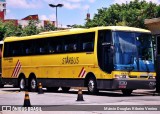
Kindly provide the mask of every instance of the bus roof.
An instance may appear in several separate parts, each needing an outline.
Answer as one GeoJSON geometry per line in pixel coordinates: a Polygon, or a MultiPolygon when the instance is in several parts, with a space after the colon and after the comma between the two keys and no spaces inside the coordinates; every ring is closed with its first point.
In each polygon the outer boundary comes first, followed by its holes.
{"type": "Polygon", "coordinates": [[[128,31],[137,32],[152,33],[148,30],[139,28],[132,27],[122,26],[105,26],[103,27],[104,26],[100,27],[86,28],[77,28],[71,29],[61,30],[55,31],[43,32],[36,35],[27,36],[19,37],[9,37],[5,38],[4,42],[17,41],[24,40],[35,39],[40,38],[44,38],[45,35],[45,37],[60,36],[72,34],[82,33],[87,32],[91,32],[99,30],[105,30],[120,31],[128,31]]]}

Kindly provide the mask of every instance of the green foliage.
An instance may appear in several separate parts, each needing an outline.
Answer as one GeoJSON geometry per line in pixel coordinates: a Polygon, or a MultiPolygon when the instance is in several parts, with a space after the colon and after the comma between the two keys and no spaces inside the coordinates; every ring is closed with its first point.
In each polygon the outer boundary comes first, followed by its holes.
{"type": "Polygon", "coordinates": [[[0,40],[3,40],[3,38],[9,36],[13,36],[16,31],[16,27],[17,28],[12,22],[8,22],[2,23],[4,22],[0,21],[0,40]]]}
{"type": "Polygon", "coordinates": [[[0,39],[1,41],[4,37],[7,29],[6,28],[4,24],[2,24],[1,20],[0,23],[0,39]]]}
{"type": "Polygon", "coordinates": [[[41,30],[44,31],[53,31],[58,29],[51,23],[49,21],[44,27],[44,29],[42,26],[41,30]]]}
{"type": "Polygon", "coordinates": [[[23,31],[21,35],[23,36],[34,35],[39,33],[40,31],[37,26],[37,25],[39,22],[40,21],[31,20],[27,23],[29,24],[23,28],[22,29],[23,31]]]}
{"type": "Polygon", "coordinates": [[[133,1],[128,2],[130,3],[116,4],[112,5],[108,8],[106,8],[98,9],[98,13],[94,15],[93,19],[86,22],[85,26],[87,27],[104,26],[113,26],[117,25],[121,26],[130,26],[135,27],[146,28],[144,24],[144,20],[148,18],[155,18],[160,16],[160,5],[154,4],[156,3],[149,2],[149,3],[144,0],[145,1],[135,0],[133,1]]]}
{"type": "Polygon", "coordinates": [[[0,40],[2,40],[6,37],[13,36],[24,36],[35,35],[41,32],[50,31],[56,30],[55,26],[53,24],[49,23],[44,27],[40,27],[36,26],[39,24],[39,21],[31,20],[28,23],[28,25],[23,27],[20,25],[17,26],[13,23],[15,22],[6,22],[0,21],[0,40]]]}
{"type": "Polygon", "coordinates": [[[77,28],[84,28],[84,26],[75,24],[70,27],[77,28]]]}

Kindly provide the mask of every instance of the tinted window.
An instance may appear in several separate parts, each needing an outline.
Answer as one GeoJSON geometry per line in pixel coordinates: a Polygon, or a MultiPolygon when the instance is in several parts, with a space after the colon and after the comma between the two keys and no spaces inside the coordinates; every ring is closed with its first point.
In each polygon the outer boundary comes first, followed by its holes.
{"type": "Polygon", "coordinates": [[[85,33],[81,34],[69,35],[53,37],[36,39],[23,41],[7,42],[5,42],[4,47],[5,47],[4,52],[4,57],[20,56],[31,55],[37,55],[50,54],[67,53],[89,52],[93,52],[94,51],[94,47],[95,33],[93,32],[91,33],[85,33]]]}

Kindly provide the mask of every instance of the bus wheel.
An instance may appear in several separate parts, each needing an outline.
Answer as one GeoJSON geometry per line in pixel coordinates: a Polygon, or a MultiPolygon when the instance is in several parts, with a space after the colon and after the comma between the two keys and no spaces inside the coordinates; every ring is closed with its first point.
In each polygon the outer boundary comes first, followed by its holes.
{"type": "Polygon", "coordinates": [[[58,91],[59,87],[47,87],[47,91],[51,92],[55,92],[58,91]]]}
{"type": "Polygon", "coordinates": [[[126,89],[122,90],[123,95],[126,96],[130,96],[133,91],[134,90],[129,89],[126,89]]]}
{"type": "Polygon", "coordinates": [[[91,94],[96,94],[98,92],[97,88],[97,84],[95,79],[94,78],[90,78],[88,81],[88,92],[91,94]]]}
{"type": "Polygon", "coordinates": [[[29,88],[31,92],[36,92],[38,87],[37,88],[37,83],[36,78],[32,77],[30,80],[29,85],[30,88],[29,88]]]}
{"type": "Polygon", "coordinates": [[[64,92],[68,92],[70,89],[70,87],[62,87],[62,91],[64,92]]]}
{"type": "Polygon", "coordinates": [[[24,91],[26,88],[26,81],[24,77],[21,77],[19,80],[19,87],[21,91],[24,91]]]}

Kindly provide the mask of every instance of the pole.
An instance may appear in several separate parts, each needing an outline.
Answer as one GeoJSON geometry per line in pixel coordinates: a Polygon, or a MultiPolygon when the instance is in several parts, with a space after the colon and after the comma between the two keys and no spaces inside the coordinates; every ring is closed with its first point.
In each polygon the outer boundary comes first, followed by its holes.
{"type": "Polygon", "coordinates": [[[50,7],[55,8],[56,8],[56,26],[58,29],[58,22],[57,9],[59,7],[63,7],[63,4],[59,4],[55,5],[53,4],[49,4],[50,7]]]}
{"type": "Polygon", "coordinates": [[[57,5],[56,7],[56,26],[58,29],[58,22],[57,11],[57,5]]]}

